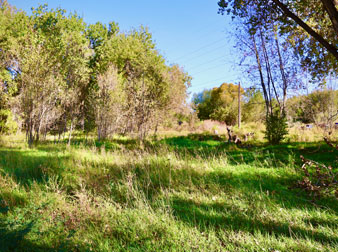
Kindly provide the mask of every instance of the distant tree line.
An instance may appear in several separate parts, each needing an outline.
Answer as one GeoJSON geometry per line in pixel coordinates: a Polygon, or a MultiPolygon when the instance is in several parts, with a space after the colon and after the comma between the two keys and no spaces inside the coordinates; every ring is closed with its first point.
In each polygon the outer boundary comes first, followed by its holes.
{"type": "Polygon", "coordinates": [[[73,130],[78,129],[85,131],[97,130],[98,139],[103,139],[114,133],[132,133],[144,138],[151,130],[155,130],[159,124],[187,111],[186,100],[191,78],[177,65],[168,66],[157,50],[148,29],[143,27],[126,32],[120,32],[118,24],[111,22],[107,25],[100,23],[87,25],[78,15],[73,13],[66,15],[66,11],[59,8],[50,10],[44,5],[32,10],[32,16],[17,10],[5,1],[0,0],[0,132],[16,131],[15,127],[25,131],[28,143],[31,144],[49,133],[60,136],[68,131],[70,141],[73,130]]]}
{"type": "MultiPolygon", "coordinates": [[[[285,100],[285,118],[291,123],[298,122],[306,124],[314,124],[319,126],[332,127],[338,118],[338,91],[324,87],[305,95],[295,95],[285,100]]],[[[230,83],[224,83],[219,87],[203,91],[193,95],[193,107],[199,119],[204,120],[210,119],[226,123],[229,126],[233,126],[238,123],[238,85],[230,83]]],[[[241,97],[241,104],[242,120],[247,123],[253,122],[266,123],[266,104],[261,90],[253,88],[247,88],[245,92],[242,87],[240,91],[241,97]]],[[[278,108],[278,101],[272,98],[273,107],[278,108]]]]}

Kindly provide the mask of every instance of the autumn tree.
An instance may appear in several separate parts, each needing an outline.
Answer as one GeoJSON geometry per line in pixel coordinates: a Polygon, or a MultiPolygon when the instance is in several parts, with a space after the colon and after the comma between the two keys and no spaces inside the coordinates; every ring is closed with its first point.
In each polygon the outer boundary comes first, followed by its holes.
{"type": "MultiPolygon", "coordinates": [[[[196,95],[194,100],[198,115],[200,119],[211,119],[219,121],[224,122],[229,125],[233,125],[237,122],[238,106],[238,85],[230,83],[223,83],[220,87],[214,88],[209,91],[205,91],[199,95],[196,95]],[[198,100],[198,97],[203,98],[198,100]]],[[[244,90],[245,89],[241,88],[241,95],[244,95],[244,90]]]]}

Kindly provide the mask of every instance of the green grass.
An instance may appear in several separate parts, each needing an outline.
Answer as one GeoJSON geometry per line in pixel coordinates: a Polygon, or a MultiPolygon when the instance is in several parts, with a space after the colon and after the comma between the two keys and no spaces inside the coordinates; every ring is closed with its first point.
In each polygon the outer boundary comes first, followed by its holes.
{"type": "Polygon", "coordinates": [[[241,147],[230,145],[219,138],[207,135],[190,135],[153,141],[142,144],[127,138],[118,138],[101,143],[77,138],[69,148],[65,143],[44,142],[29,149],[22,140],[14,137],[3,137],[0,148],[0,251],[338,251],[338,203],[336,199],[327,197],[315,201],[308,195],[296,189],[289,189],[300,177],[297,169],[300,165],[299,155],[337,167],[335,162],[338,152],[331,152],[324,143],[292,143],[275,146],[253,144],[241,147]]]}

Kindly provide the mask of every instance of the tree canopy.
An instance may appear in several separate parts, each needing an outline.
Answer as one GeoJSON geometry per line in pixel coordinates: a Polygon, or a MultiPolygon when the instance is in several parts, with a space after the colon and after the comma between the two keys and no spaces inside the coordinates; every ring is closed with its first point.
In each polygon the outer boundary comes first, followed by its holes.
{"type": "Polygon", "coordinates": [[[303,67],[308,69],[316,78],[323,78],[332,70],[337,71],[338,49],[338,18],[337,5],[336,1],[330,0],[312,1],[308,0],[304,1],[295,0],[291,1],[267,0],[262,1],[254,0],[219,0],[220,13],[226,13],[246,19],[247,24],[253,33],[257,30],[259,26],[269,26],[278,24],[278,31],[282,34],[286,34],[289,41],[294,46],[294,51],[301,60],[303,67]]]}
{"type": "Polygon", "coordinates": [[[107,25],[99,23],[88,25],[77,14],[71,13],[67,15],[65,10],[58,8],[49,10],[47,4],[32,9],[32,16],[17,10],[5,1],[0,1],[0,111],[6,121],[8,112],[13,113],[19,127],[26,131],[27,139],[30,144],[49,132],[60,133],[70,130],[70,140],[72,130],[77,127],[86,130],[98,129],[98,137],[104,138],[113,133],[136,133],[142,138],[158,124],[160,114],[170,117],[185,110],[187,91],[191,78],[177,65],[171,66],[167,65],[163,56],[159,54],[148,28],[142,27],[126,32],[120,32],[118,24],[112,21],[107,25]],[[172,111],[169,113],[160,113],[160,111],[172,111]]]}
{"type": "MultiPolygon", "coordinates": [[[[224,83],[219,87],[217,87],[210,90],[205,90],[193,96],[193,101],[198,117],[202,120],[211,119],[226,123],[228,125],[232,125],[236,124],[238,117],[238,85],[230,83],[224,83]]],[[[243,120],[248,122],[257,121],[261,121],[264,117],[264,100],[262,95],[259,91],[252,89],[245,92],[242,87],[240,90],[240,96],[244,95],[244,99],[241,100],[243,120]]]]}

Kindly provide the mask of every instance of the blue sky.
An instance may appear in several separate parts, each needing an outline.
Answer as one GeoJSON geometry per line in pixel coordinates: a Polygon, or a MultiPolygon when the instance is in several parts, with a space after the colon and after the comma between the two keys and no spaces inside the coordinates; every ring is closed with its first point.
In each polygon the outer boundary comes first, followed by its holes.
{"type": "Polygon", "coordinates": [[[235,69],[235,55],[234,42],[229,34],[232,28],[231,23],[231,17],[227,16],[223,16],[217,13],[218,9],[217,0],[173,0],[169,1],[149,0],[95,0],[97,1],[75,0],[8,0],[9,3],[29,13],[31,8],[46,3],[51,8],[61,7],[69,12],[77,12],[88,23],[95,23],[98,21],[105,23],[112,21],[118,22],[122,31],[127,31],[132,28],[136,28],[141,25],[148,26],[159,51],[166,59],[169,64],[177,63],[181,66],[193,77],[192,86],[189,90],[192,94],[201,91],[206,88],[211,88],[217,86],[224,82],[238,83],[240,80],[243,83],[239,69],[235,69]]]}

